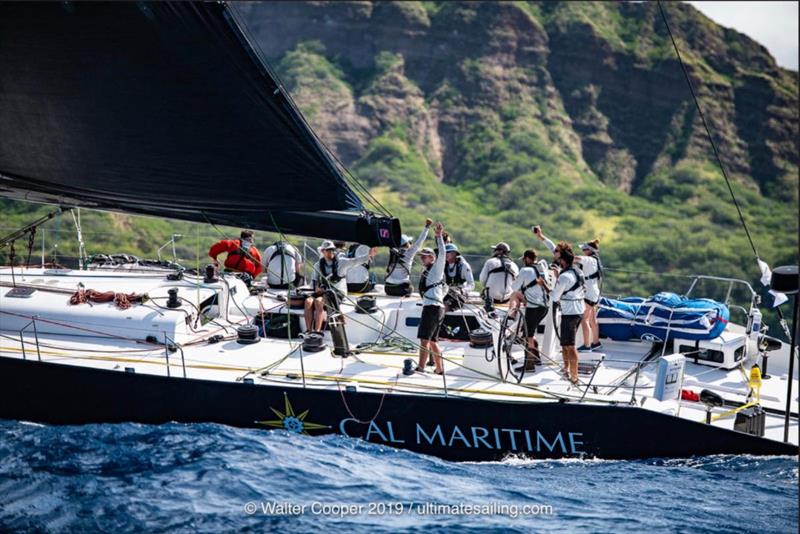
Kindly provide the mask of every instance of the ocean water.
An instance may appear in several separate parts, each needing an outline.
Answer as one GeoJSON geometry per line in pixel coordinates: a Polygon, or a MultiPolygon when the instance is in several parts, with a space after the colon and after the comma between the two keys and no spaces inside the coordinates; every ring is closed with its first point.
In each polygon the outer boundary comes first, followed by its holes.
{"type": "Polygon", "coordinates": [[[238,531],[325,532],[340,528],[344,532],[470,532],[503,531],[614,532],[798,532],[798,459],[720,456],[680,460],[616,461],[556,461],[512,459],[490,463],[455,463],[338,436],[311,437],[279,431],[244,430],[209,424],[195,425],[171,424],[156,426],[132,424],[56,427],[6,421],[0,422],[0,531],[71,532],[219,532],[238,531]]]}

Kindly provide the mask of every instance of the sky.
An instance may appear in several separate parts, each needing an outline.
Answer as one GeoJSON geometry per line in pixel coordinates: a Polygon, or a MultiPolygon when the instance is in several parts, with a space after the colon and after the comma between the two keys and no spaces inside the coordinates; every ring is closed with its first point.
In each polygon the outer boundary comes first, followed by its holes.
{"type": "Polygon", "coordinates": [[[688,2],[720,25],[734,29],[749,36],[767,48],[780,66],[798,71],[798,1],[786,1],[692,1],[688,2]]]}

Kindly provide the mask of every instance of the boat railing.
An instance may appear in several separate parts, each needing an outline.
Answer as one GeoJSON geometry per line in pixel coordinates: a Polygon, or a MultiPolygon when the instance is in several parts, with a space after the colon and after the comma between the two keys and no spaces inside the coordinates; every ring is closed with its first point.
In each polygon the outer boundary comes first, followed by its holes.
{"type": "MultiPolygon", "coordinates": [[[[603,393],[609,395],[620,389],[632,388],[630,404],[635,404],[636,400],[636,392],[637,388],[641,389],[638,384],[641,372],[644,367],[658,363],[658,359],[652,360],[642,360],[638,361],[631,367],[618,379],[617,383],[608,390],[603,393]],[[631,375],[635,376],[633,386],[626,386],[625,382],[629,379],[631,375]]],[[[618,359],[611,359],[603,358],[599,361],[603,363],[622,363],[631,364],[630,360],[618,359]]],[[[583,393],[585,397],[586,392],[583,393]]],[[[594,377],[594,372],[592,378],[594,377]]]]}
{"type": "Polygon", "coordinates": [[[36,326],[36,316],[32,317],[30,322],[29,322],[19,330],[19,337],[20,341],[23,360],[27,359],[24,336],[25,331],[30,327],[33,329],[35,345],[37,354],[38,361],[42,361],[37,327],[36,326]]]}
{"type": "Polygon", "coordinates": [[[689,288],[684,295],[684,296],[688,298],[697,285],[698,282],[702,280],[708,280],[724,282],[728,282],[728,287],[724,303],[727,305],[730,301],[731,296],[734,286],[739,285],[744,286],[749,291],[752,301],[757,295],[750,283],[744,280],[733,278],[715,276],[705,275],[691,275],[692,281],[689,288]]]}
{"type": "Polygon", "coordinates": [[[170,363],[169,358],[170,348],[174,347],[180,354],[181,359],[181,363],[183,378],[186,379],[187,377],[185,362],[185,357],[184,352],[181,346],[173,339],[169,338],[165,331],[164,336],[164,344],[167,374],[168,377],[171,377],[170,363]]]}
{"type": "Polygon", "coordinates": [[[594,367],[593,371],[580,399],[580,401],[583,401],[590,388],[592,387],[592,383],[596,375],[598,370],[605,359],[605,355],[601,355],[600,359],[594,367]]]}

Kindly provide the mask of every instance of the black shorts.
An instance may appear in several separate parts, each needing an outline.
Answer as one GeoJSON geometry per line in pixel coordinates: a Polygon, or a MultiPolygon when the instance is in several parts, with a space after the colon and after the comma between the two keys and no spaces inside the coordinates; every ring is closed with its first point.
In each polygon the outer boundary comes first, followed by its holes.
{"type": "Polygon", "coordinates": [[[548,309],[545,305],[540,307],[527,307],[525,310],[525,320],[528,337],[533,337],[536,333],[539,325],[546,316],[548,309]]]}
{"type": "Polygon", "coordinates": [[[439,331],[445,316],[445,311],[444,307],[431,305],[423,306],[420,323],[418,329],[417,338],[423,340],[438,341],[439,331]]]}
{"type": "Polygon", "coordinates": [[[374,289],[374,284],[370,281],[360,283],[348,283],[347,286],[348,293],[366,293],[374,289]]]}
{"type": "Polygon", "coordinates": [[[584,299],[584,301],[588,306],[593,307],[597,305],[598,303],[599,302],[588,300],[590,299],[584,299]]]}
{"type": "Polygon", "coordinates": [[[385,293],[389,296],[402,297],[406,297],[412,295],[412,290],[410,282],[407,282],[402,284],[395,284],[385,283],[384,288],[385,293]]]}
{"type": "Polygon", "coordinates": [[[580,324],[582,317],[581,315],[562,315],[561,317],[559,333],[561,346],[574,346],[577,330],[580,324]]]}

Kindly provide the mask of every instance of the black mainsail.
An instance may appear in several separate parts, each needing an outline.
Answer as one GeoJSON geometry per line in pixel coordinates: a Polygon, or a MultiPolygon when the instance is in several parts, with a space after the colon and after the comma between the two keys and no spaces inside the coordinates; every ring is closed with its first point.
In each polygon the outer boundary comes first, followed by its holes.
{"type": "Polygon", "coordinates": [[[373,245],[393,245],[400,235],[397,219],[370,214],[348,184],[342,170],[314,135],[266,65],[258,57],[225,3],[70,3],[11,3],[0,3],[0,195],[43,202],[343,239],[373,245]]]}

